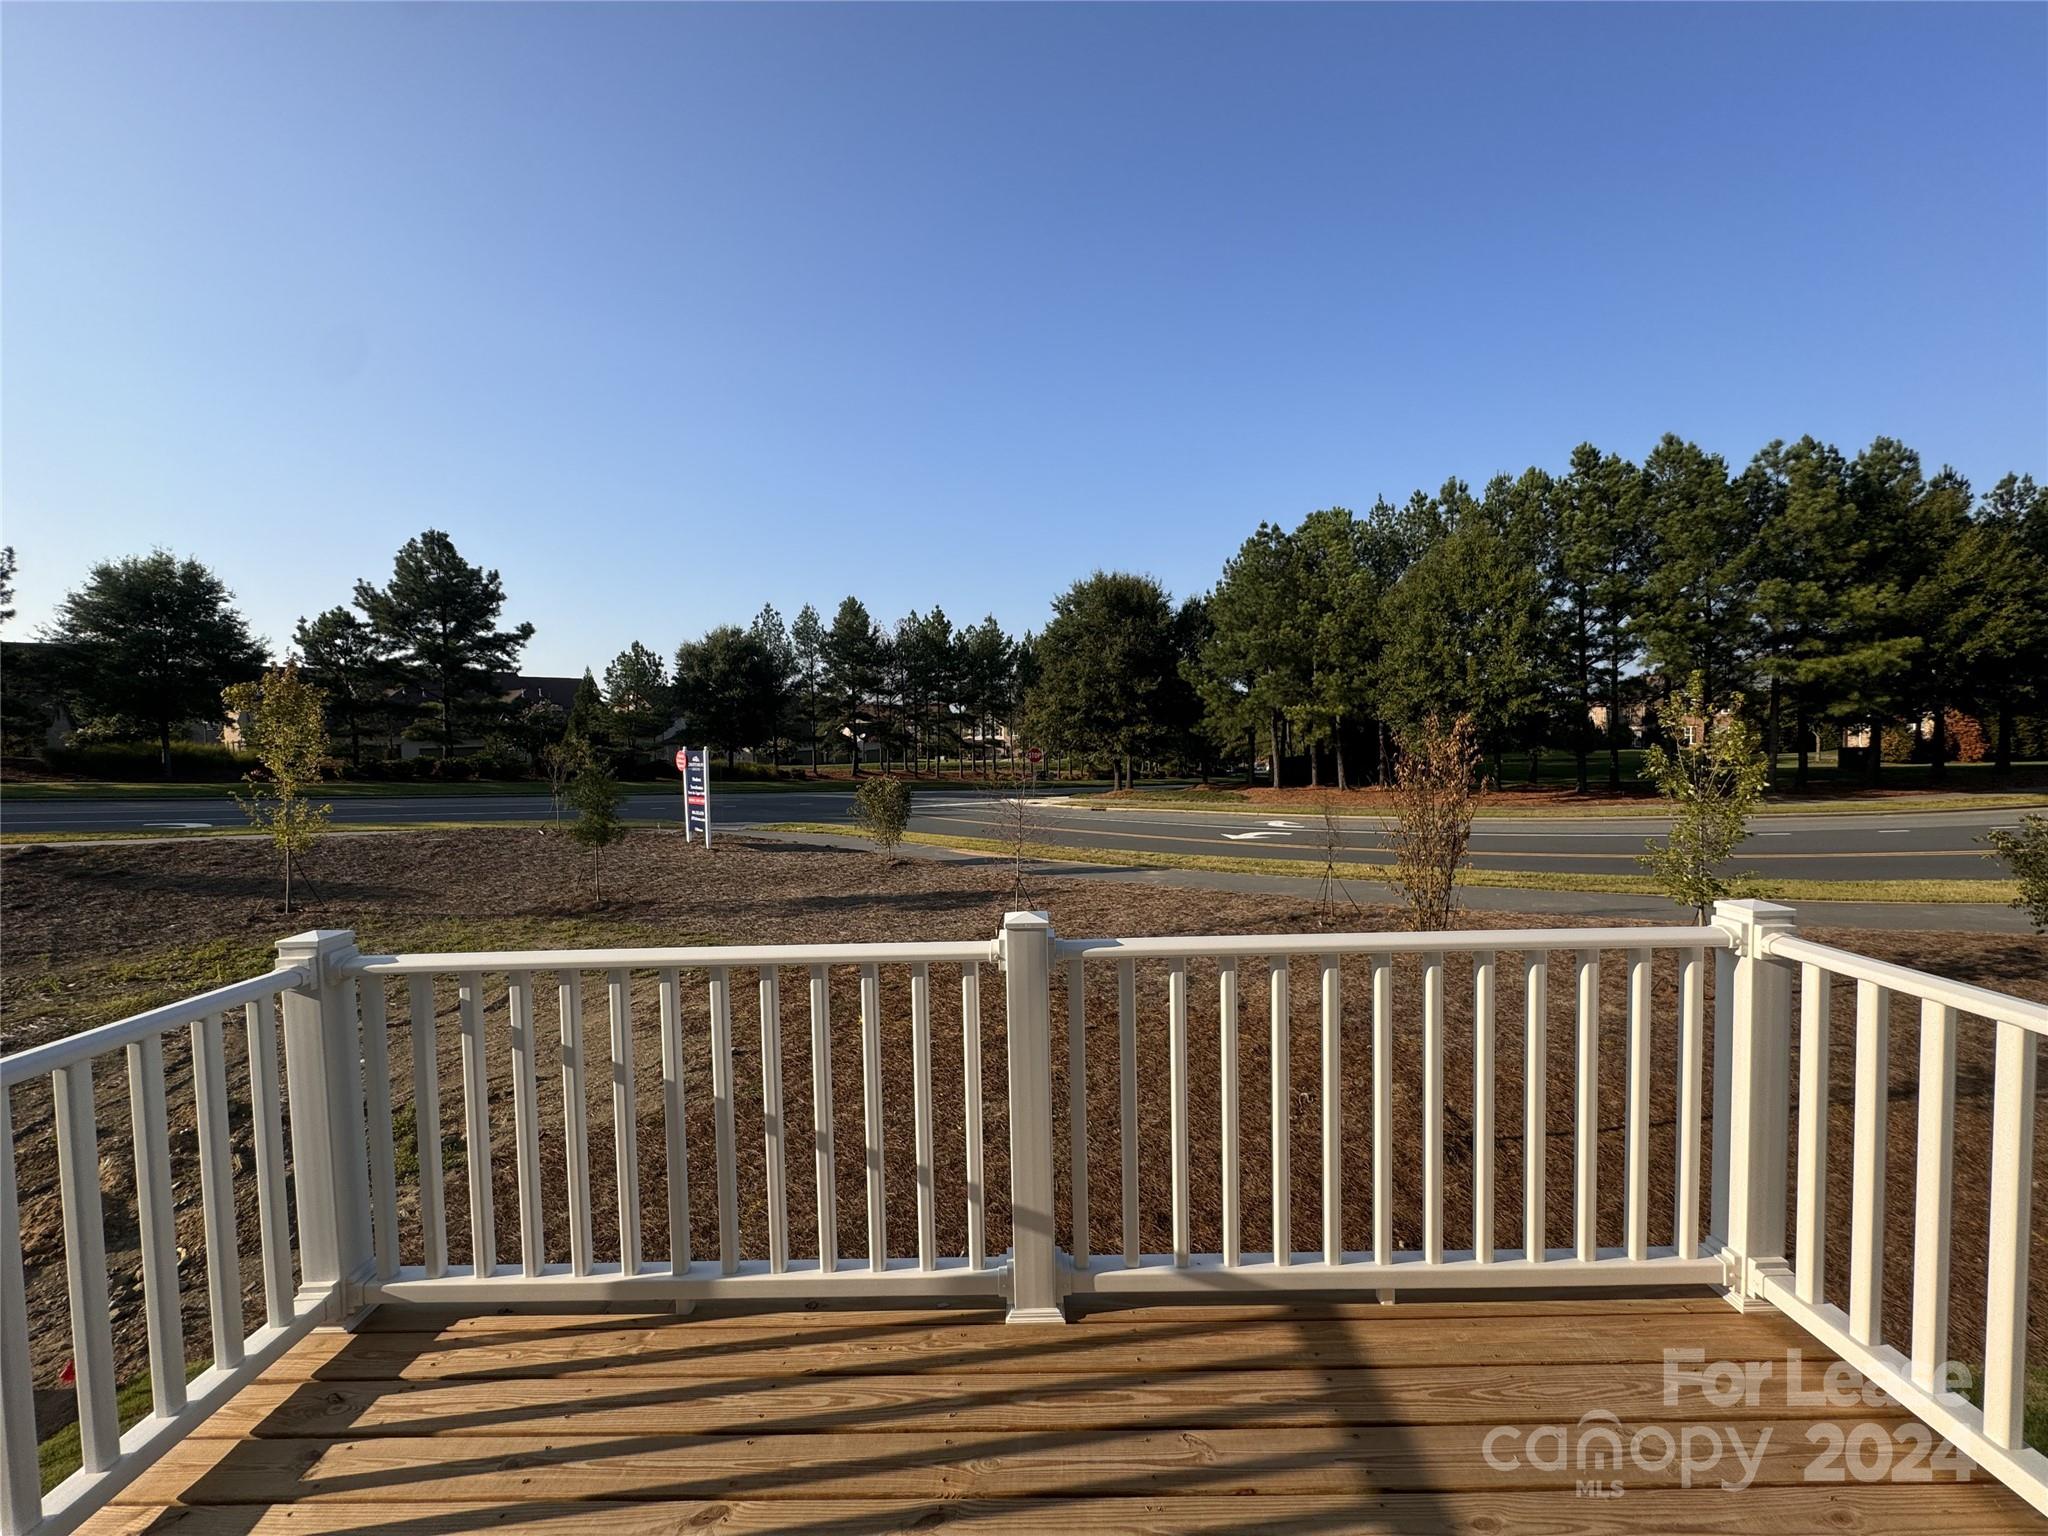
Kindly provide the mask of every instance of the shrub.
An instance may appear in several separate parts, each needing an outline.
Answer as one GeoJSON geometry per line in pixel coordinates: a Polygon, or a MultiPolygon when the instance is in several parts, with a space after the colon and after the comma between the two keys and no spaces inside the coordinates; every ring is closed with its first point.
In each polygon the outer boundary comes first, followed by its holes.
{"type": "Polygon", "coordinates": [[[1393,791],[1394,817],[1386,831],[1394,857],[1394,871],[1389,883],[1406,898],[1415,930],[1431,932],[1447,929],[1454,902],[1456,872],[1465,859],[1478,788],[1479,752],[1471,717],[1462,715],[1447,727],[1434,715],[1401,738],[1393,791]]]}
{"type": "Polygon", "coordinates": [[[1951,708],[1944,713],[1945,730],[1950,761],[1958,763],[1973,763],[1983,761],[1989,754],[1989,741],[1980,720],[1951,708]]]}
{"type": "Polygon", "coordinates": [[[1662,843],[1652,840],[1640,860],[1674,901],[1692,907],[1703,924],[1713,903],[1736,892],[1740,878],[1724,875],[1719,868],[1746,836],[1748,819],[1760,798],[1768,769],[1754,730],[1738,716],[1719,722],[1705,742],[1684,743],[1682,726],[1687,719],[1711,719],[1697,673],[1685,688],[1662,706],[1665,727],[1678,744],[1672,751],[1655,744],[1644,753],[1643,772],[1673,806],[1673,826],[1662,843]]]}
{"type": "Polygon", "coordinates": [[[236,800],[254,827],[268,835],[283,857],[285,912],[291,912],[293,863],[326,830],[332,807],[307,801],[305,792],[319,781],[329,745],[325,724],[325,692],[305,682],[294,658],[283,667],[266,671],[260,683],[245,682],[230,686],[222,695],[226,709],[244,719],[247,738],[261,763],[262,775],[252,772],[236,800]]]}
{"type": "Polygon", "coordinates": [[[1986,839],[2018,882],[2021,893],[2010,905],[2025,912],[2037,932],[2048,932],[2048,815],[2030,814],[2023,817],[2017,829],[1993,829],[1986,839]]]}
{"type": "MultiPolygon", "coordinates": [[[[80,777],[114,779],[162,779],[162,759],[157,744],[137,742],[95,742],[49,748],[44,758],[54,772],[80,777]]],[[[238,753],[220,742],[172,741],[171,754],[174,776],[178,779],[222,782],[240,779],[257,763],[254,753],[238,753]]]]}
{"type": "Polygon", "coordinates": [[[882,850],[891,851],[902,841],[910,814],[911,792],[903,781],[892,778],[865,778],[855,794],[854,814],[857,822],[882,850]]]}
{"type": "Polygon", "coordinates": [[[569,786],[567,798],[578,814],[570,829],[571,836],[593,853],[593,893],[601,893],[601,868],[604,849],[625,837],[629,829],[618,813],[623,793],[602,754],[587,754],[569,786]]]}

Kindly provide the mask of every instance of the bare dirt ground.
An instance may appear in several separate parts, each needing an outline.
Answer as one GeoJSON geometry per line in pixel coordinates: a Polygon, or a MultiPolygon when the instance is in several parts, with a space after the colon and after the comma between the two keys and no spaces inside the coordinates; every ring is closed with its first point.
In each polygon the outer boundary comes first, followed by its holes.
{"type": "MultiPolygon", "coordinates": [[[[565,946],[992,938],[1013,898],[1006,865],[928,862],[732,839],[708,856],[670,836],[637,834],[606,858],[603,898],[592,896],[590,858],[557,836],[521,829],[328,840],[307,864],[304,906],[285,917],[269,851],[248,841],[23,848],[0,854],[0,1038],[11,1051],[267,968],[275,939],[310,926],[354,928],[365,952],[565,946]]],[[[1065,935],[1317,931],[1327,915],[1304,899],[1043,878],[1026,892],[1065,935]]],[[[58,1383],[69,1349],[48,1086],[25,1086],[13,1102],[39,1407],[46,1431],[71,1417],[71,1394],[58,1383]]],[[[1992,1058],[1989,1028],[1964,1019],[1958,1046],[1952,1353],[1966,1361],[1980,1354],[1992,1058]]],[[[1123,1249],[1115,969],[1095,966],[1086,980],[1087,1232],[1096,1253],[1123,1249]]],[[[1298,962],[1287,982],[1291,1011],[1286,1192],[1295,1249],[1321,1246],[1322,1118],[1317,966],[1298,962]]],[[[1270,1247],[1273,1171],[1267,965],[1240,963],[1239,1178],[1245,1251],[1270,1247]]],[[[1137,986],[1139,1248],[1170,1249],[1166,971],[1141,965],[1137,986]]],[[[2023,937],[1814,930],[1822,941],[2048,1001],[2048,941],[2023,937]]],[[[966,1203],[960,973],[933,968],[934,1225],[940,1253],[965,1251],[966,1203]]],[[[1888,1337],[1904,1338],[1910,1312],[1918,1010],[1898,1005],[1891,1032],[1885,1314],[1888,1337]]],[[[123,1374],[145,1364],[125,1073],[112,1058],[98,1068],[102,1176],[123,1374]]],[[[1189,1074],[1192,1248],[1222,1247],[1217,968],[1190,966],[1189,1074]]],[[[1348,1248],[1371,1246],[1371,976],[1361,960],[1342,965],[1342,1228],[1348,1248]]],[[[890,1252],[915,1253],[917,1226],[908,968],[882,968],[884,1140],[890,1252]]],[[[1471,957],[1453,952],[1446,965],[1445,1232],[1452,1249],[1472,1244],[1474,1041],[1471,957]]],[[[866,1255],[858,975],[840,969],[831,982],[838,1250],[856,1263],[866,1255]]],[[[1525,1179],[1522,966],[1501,956],[1495,1034],[1495,1243],[1518,1248],[1525,1179]]],[[[817,1252],[808,989],[801,971],[782,976],[781,1031],[791,1253],[817,1252]]],[[[1395,963],[1393,1166],[1396,1246],[1422,1243],[1420,968],[1395,963]]],[[[1571,1244],[1575,1070],[1570,956],[1551,961],[1545,1054],[1547,1242],[1571,1244]]],[[[1626,956],[1601,956],[1599,1242],[1622,1242],[1626,1108],[1626,956]]],[[[655,1261],[669,1253],[656,984],[645,972],[632,977],[642,1248],[655,1261]]],[[[765,1256],[768,1221],[755,977],[733,975],[741,1251],[765,1256]]],[[[691,1247],[701,1257],[718,1251],[704,974],[683,974],[691,1247]]],[[[209,1353],[188,1049],[167,1040],[187,1355],[209,1353]]],[[[1653,968],[1651,1242],[1673,1241],[1677,961],[1660,953],[1653,968]]],[[[1829,1299],[1846,1300],[1854,1029],[1852,988],[1834,992],[1827,1260],[1829,1299]]],[[[981,1053],[990,1252],[1008,1246],[1004,993],[993,965],[981,967],[981,1053]]],[[[505,977],[487,976],[492,1182],[500,1259],[519,1253],[505,977]]],[[[569,1255],[555,976],[535,976],[542,1041],[543,1246],[551,1262],[569,1255]]],[[[450,1258],[471,1259],[453,979],[434,989],[450,1258]]],[[[387,999],[399,1144],[402,1258],[420,1262],[420,1199],[405,996],[387,999]]],[[[229,1021],[243,1287],[250,1321],[260,1319],[245,1052],[229,1021]]],[[[586,1083],[597,1258],[617,1259],[618,1222],[609,1089],[596,1069],[586,1083]]],[[[1064,977],[1053,996],[1060,1238],[1073,1242],[1064,977]]],[[[2035,1244],[2030,1358],[2048,1360],[2048,1244],[2035,1244]]],[[[603,977],[584,977],[582,1025],[594,1068],[607,1049],[603,977]]],[[[1399,910],[1344,908],[1335,925],[1352,931],[1403,927],[1399,910]]],[[[1557,917],[1489,915],[1490,926],[1558,927],[1557,917]]],[[[2048,1184],[2048,1133],[2036,1137],[2036,1188],[2048,1184]]]]}

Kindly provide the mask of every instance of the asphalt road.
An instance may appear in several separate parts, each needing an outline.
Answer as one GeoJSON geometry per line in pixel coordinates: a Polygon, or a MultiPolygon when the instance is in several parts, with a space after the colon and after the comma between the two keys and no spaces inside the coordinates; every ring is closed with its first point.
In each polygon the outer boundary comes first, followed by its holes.
{"type": "MultiPolygon", "coordinates": [[[[2021,811],[2011,810],[1759,817],[1739,857],[1757,873],[1787,878],[1840,879],[1992,878],[2002,872],[1986,858],[1982,839],[1989,828],[2017,826],[2021,811]]],[[[1326,828],[1315,814],[1090,808],[1087,796],[1068,804],[1030,801],[1023,811],[1031,841],[1112,850],[1291,859],[1317,864],[1325,857],[1326,828]]],[[[1633,873],[1645,839],[1665,830],[1655,818],[1481,819],[1474,827],[1471,859],[1481,868],[1587,873],[1633,873]]],[[[239,814],[229,802],[203,799],[8,802],[0,797],[0,829],[11,833],[172,830],[241,824],[239,814]]],[[[335,825],[446,821],[539,822],[554,815],[546,795],[448,795],[334,800],[335,825]]],[[[791,821],[851,823],[851,797],[844,792],[718,793],[714,787],[714,825],[732,828],[791,821]]],[[[920,791],[914,801],[912,829],[961,837],[1002,838],[1014,835],[1018,809],[1001,797],[966,791],[920,791]]],[[[1343,818],[1337,834],[1346,862],[1384,861],[1384,838],[1370,818],[1343,818]]],[[[680,817],[680,795],[672,791],[631,795],[624,812],[634,820],[676,822],[680,817]]]]}

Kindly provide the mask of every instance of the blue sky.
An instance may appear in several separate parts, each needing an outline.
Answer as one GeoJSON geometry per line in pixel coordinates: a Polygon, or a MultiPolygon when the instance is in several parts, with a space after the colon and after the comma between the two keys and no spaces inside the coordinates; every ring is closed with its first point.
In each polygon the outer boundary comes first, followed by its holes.
{"type": "Polygon", "coordinates": [[[595,668],[636,637],[664,650],[713,623],[860,593],[884,620],[916,606],[1035,627],[1055,590],[1097,565],[1149,570],[1178,593],[1204,588],[1255,522],[1564,458],[1582,438],[1637,457],[1672,429],[1742,462],[1769,438],[1812,432],[1852,448],[1888,432],[1987,484],[2008,469],[2048,473],[2048,6],[792,7],[7,6],[0,27],[0,536],[20,550],[19,637],[99,558],[164,544],[214,564],[274,644],[429,525],[505,575],[511,617],[535,622],[531,670],[595,668]]]}

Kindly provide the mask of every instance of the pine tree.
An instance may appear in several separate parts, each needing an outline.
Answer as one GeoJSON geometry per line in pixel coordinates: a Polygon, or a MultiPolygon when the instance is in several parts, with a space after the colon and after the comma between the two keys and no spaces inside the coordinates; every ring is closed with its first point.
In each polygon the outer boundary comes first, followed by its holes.
{"type": "Polygon", "coordinates": [[[806,727],[806,746],[809,766],[814,772],[818,764],[818,744],[826,636],[826,632],[816,608],[807,602],[800,611],[791,628],[792,653],[795,664],[795,676],[806,727]]]}
{"type": "Polygon", "coordinates": [[[628,748],[638,751],[643,743],[654,738],[669,721],[673,693],[663,658],[637,640],[616,656],[607,669],[604,686],[604,705],[615,728],[628,748]]]}
{"type": "Polygon", "coordinates": [[[435,699],[443,759],[452,755],[460,722],[483,712],[483,706],[496,698],[495,674],[514,670],[519,653],[535,631],[529,622],[504,631],[495,628],[505,601],[500,574],[464,562],[447,534],[429,529],[400,548],[389,584],[380,589],[363,580],[356,584],[354,600],[406,676],[435,699]]]}
{"type": "Polygon", "coordinates": [[[351,765],[361,767],[363,728],[386,714],[386,698],[398,678],[376,630],[348,607],[336,606],[310,619],[300,618],[293,635],[300,653],[302,670],[308,683],[324,692],[330,714],[349,741],[351,765]]]}
{"type": "Polygon", "coordinates": [[[854,775],[860,771],[860,751],[855,737],[870,723],[874,704],[884,682],[885,641],[864,605],[851,595],[843,600],[825,637],[823,649],[825,692],[830,707],[829,722],[850,739],[854,775]]]}

